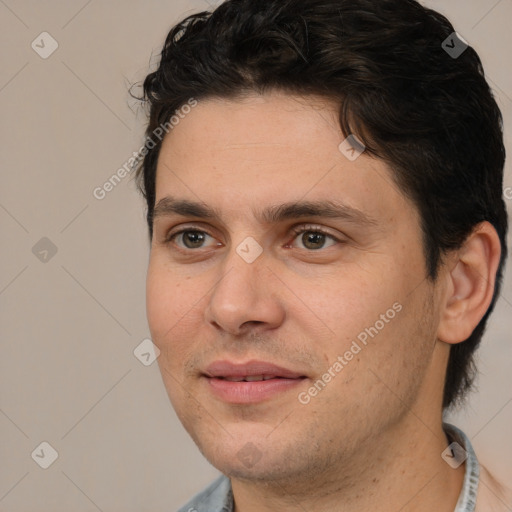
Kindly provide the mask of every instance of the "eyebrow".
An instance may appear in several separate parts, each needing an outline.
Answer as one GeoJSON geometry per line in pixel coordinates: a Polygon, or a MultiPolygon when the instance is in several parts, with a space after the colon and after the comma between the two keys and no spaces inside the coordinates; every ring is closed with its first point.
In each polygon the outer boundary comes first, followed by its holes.
{"type": "MultiPolygon", "coordinates": [[[[378,225],[377,221],[359,209],[334,201],[327,200],[323,201],[304,201],[290,202],[278,205],[273,205],[256,214],[257,219],[264,223],[270,224],[304,217],[320,217],[344,220],[358,224],[372,226],[378,225]]],[[[158,201],[153,211],[152,220],[162,217],[176,215],[199,218],[221,220],[221,214],[217,209],[210,207],[203,203],[194,201],[178,199],[167,196],[158,201]]]]}

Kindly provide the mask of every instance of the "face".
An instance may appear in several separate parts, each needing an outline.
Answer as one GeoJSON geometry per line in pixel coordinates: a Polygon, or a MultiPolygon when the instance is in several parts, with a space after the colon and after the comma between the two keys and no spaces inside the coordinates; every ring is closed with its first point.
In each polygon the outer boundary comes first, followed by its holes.
{"type": "Polygon", "coordinates": [[[154,229],[147,283],[147,313],[153,340],[160,350],[159,364],[170,399],[185,428],[211,463],[228,476],[266,481],[288,478],[299,480],[345,463],[406,420],[412,407],[429,409],[424,397],[439,391],[439,369],[433,363],[437,321],[436,290],[426,278],[419,217],[413,204],[395,186],[390,169],[381,161],[346,148],[336,120],[338,108],[322,100],[275,93],[236,100],[209,99],[200,102],[165,138],[158,161],[154,229]]]}

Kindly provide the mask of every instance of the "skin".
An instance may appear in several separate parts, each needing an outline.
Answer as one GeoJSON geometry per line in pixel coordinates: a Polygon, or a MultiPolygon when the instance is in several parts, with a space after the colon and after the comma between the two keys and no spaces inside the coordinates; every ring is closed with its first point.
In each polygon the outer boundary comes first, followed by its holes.
{"type": "Polygon", "coordinates": [[[448,444],[442,429],[442,391],[450,344],[466,339],[490,305],[500,250],[497,235],[489,223],[481,223],[462,248],[446,256],[435,284],[427,279],[419,216],[415,207],[395,185],[388,165],[364,153],[352,162],[337,148],[344,139],[337,124],[337,106],[319,98],[304,98],[276,92],[230,100],[204,99],[164,139],[157,168],[156,205],[166,197],[203,203],[219,212],[219,219],[174,214],[161,208],[155,220],[147,282],[147,312],[152,338],[161,351],[159,363],[166,389],[180,420],[207,459],[231,479],[237,512],[277,510],[340,511],[453,511],[461,488],[465,465],[453,470],[440,456],[448,444]],[[203,374],[207,365],[219,359],[242,362],[258,359],[297,371],[307,377],[296,387],[254,404],[229,404],[213,395],[203,374]],[[364,213],[373,222],[316,216],[267,222],[257,214],[266,208],[291,201],[336,201],[364,213]],[[307,392],[364,331],[398,302],[402,309],[305,405],[298,400],[298,392],[307,392]],[[235,250],[250,235],[264,252],[249,264],[235,250]],[[184,228],[205,234],[197,246],[187,247],[185,235],[169,236],[184,228]],[[308,246],[308,233],[323,229],[330,235],[308,246]],[[249,466],[237,454],[249,450],[257,462],[249,466]],[[294,226],[303,227],[299,235],[290,232],[294,226]]]}

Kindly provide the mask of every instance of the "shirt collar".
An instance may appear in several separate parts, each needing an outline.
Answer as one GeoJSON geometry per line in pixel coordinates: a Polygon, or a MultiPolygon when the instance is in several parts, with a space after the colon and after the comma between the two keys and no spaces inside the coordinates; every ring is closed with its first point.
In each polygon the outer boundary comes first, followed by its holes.
{"type": "Polygon", "coordinates": [[[456,442],[464,449],[467,456],[465,463],[465,474],[462,489],[456,506],[454,512],[474,512],[475,508],[479,481],[480,469],[478,461],[470,440],[463,431],[448,423],[444,423],[443,428],[450,442],[456,442]]]}

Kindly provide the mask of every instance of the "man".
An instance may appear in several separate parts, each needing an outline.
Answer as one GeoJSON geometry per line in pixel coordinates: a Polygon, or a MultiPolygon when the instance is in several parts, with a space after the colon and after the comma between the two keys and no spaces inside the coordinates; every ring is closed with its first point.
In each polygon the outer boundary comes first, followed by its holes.
{"type": "Polygon", "coordinates": [[[159,364],[170,399],[183,424],[205,457],[225,475],[180,510],[201,512],[330,511],[511,511],[509,492],[479,464],[468,438],[456,427],[443,423],[443,412],[466,397],[474,377],[472,357],[497,298],[506,254],[507,217],[502,195],[504,152],[500,113],[485,80],[479,58],[444,17],[411,0],[229,0],[210,13],[194,14],[172,29],[164,45],[159,68],[144,81],[144,95],[150,106],[148,141],[138,176],[147,201],[151,248],[147,285],[147,314],[154,343],[160,350],[159,364]]]}

